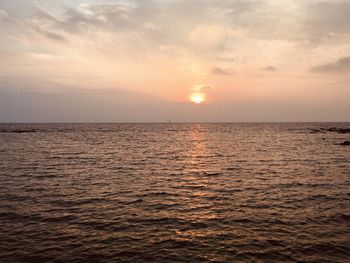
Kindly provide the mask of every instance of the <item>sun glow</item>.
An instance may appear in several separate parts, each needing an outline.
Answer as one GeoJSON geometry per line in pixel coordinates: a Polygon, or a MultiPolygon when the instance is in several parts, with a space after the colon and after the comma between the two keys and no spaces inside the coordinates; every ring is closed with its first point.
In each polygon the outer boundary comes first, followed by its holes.
{"type": "Polygon", "coordinates": [[[205,94],[201,93],[191,93],[189,97],[190,101],[195,102],[193,103],[199,104],[205,101],[205,94]]]}

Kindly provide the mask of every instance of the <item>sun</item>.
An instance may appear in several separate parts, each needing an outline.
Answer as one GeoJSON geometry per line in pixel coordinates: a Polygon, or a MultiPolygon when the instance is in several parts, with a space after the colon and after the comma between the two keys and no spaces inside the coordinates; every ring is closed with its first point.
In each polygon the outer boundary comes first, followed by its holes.
{"type": "Polygon", "coordinates": [[[191,93],[189,97],[190,101],[195,102],[193,103],[199,104],[205,101],[206,97],[205,98],[205,94],[201,93],[191,93]]]}

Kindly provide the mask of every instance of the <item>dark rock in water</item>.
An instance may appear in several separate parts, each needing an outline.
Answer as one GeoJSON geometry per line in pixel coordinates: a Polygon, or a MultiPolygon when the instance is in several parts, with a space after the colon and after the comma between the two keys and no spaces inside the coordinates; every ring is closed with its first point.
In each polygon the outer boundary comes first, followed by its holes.
{"type": "Polygon", "coordinates": [[[38,131],[36,130],[14,130],[8,129],[8,130],[6,129],[2,129],[4,130],[0,130],[1,133],[34,133],[38,131]]]}
{"type": "Polygon", "coordinates": [[[345,128],[341,129],[341,128],[337,130],[337,132],[342,134],[349,133],[350,133],[350,128],[345,128]]]}
{"type": "Polygon", "coordinates": [[[309,133],[324,133],[326,132],[322,129],[311,129],[311,132],[309,133]]]}
{"type": "Polygon", "coordinates": [[[350,141],[345,141],[342,143],[340,143],[340,145],[345,146],[350,146],[350,141]]]}
{"type": "Polygon", "coordinates": [[[350,128],[336,128],[335,127],[327,129],[327,131],[332,132],[336,132],[341,134],[350,133],[350,128]]]}
{"type": "Polygon", "coordinates": [[[327,131],[332,132],[336,132],[338,129],[336,127],[332,127],[332,128],[327,129],[327,131]]]}
{"type": "Polygon", "coordinates": [[[342,128],[330,127],[332,128],[324,129],[326,128],[314,129],[309,129],[312,131],[309,133],[319,133],[332,132],[336,132],[340,134],[345,134],[350,133],[350,128],[342,128]]]}

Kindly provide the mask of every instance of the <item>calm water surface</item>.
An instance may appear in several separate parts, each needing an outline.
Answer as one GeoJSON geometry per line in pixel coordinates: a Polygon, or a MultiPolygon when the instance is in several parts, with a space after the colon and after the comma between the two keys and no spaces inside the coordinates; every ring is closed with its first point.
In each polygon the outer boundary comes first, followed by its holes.
{"type": "Polygon", "coordinates": [[[349,123],[305,124],[34,124],[0,124],[0,219],[0,262],[350,262],[350,147],[340,146],[340,142],[350,139],[348,134],[327,133],[323,134],[311,134],[309,129],[323,127],[350,127],[349,123]]]}

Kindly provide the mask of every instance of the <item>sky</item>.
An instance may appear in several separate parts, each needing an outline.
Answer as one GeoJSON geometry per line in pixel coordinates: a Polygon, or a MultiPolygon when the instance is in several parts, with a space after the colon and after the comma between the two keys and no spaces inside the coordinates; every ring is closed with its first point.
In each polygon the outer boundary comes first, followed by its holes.
{"type": "Polygon", "coordinates": [[[350,121],[350,0],[84,0],[0,0],[0,122],[165,122],[169,120],[184,122],[350,121]],[[189,100],[194,93],[206,97],[204,102],[197,104],[189,100]]]}

